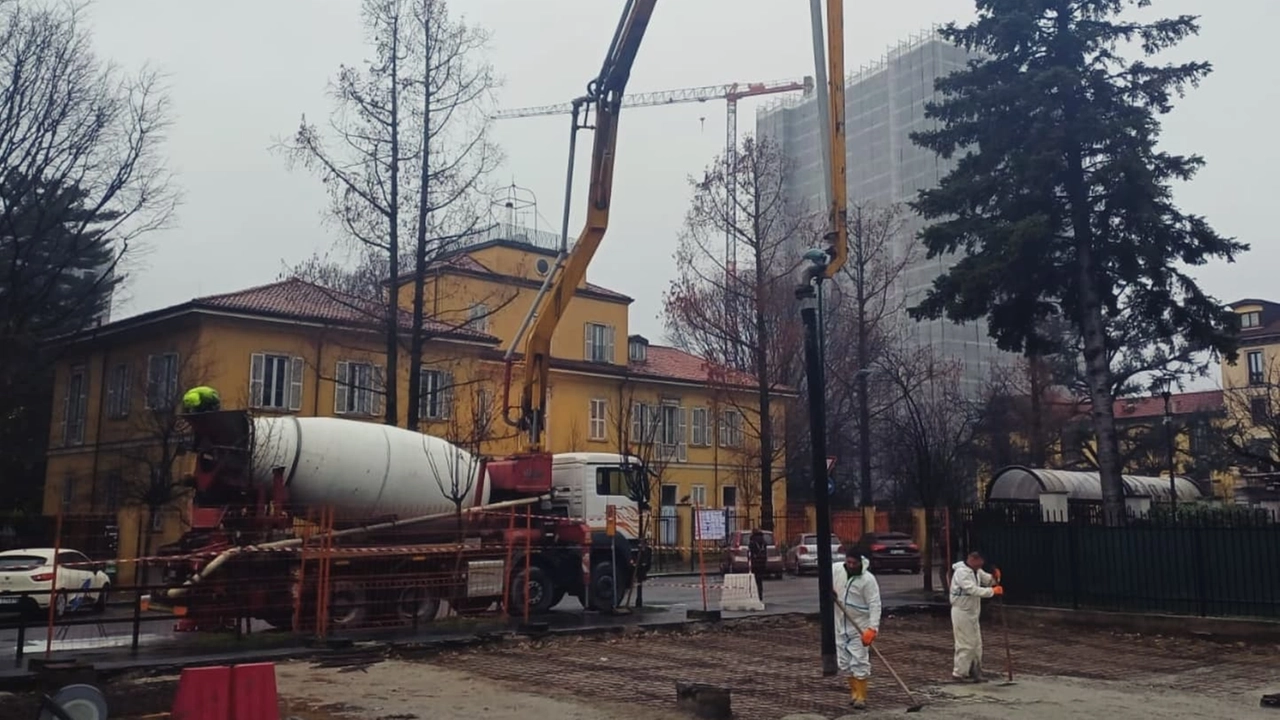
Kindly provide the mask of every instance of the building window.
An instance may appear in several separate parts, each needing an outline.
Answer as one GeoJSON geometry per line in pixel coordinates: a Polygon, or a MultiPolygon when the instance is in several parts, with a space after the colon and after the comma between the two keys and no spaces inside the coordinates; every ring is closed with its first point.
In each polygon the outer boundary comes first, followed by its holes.
{"type": "Polygon", "coordinates": [[[607,401],[603,399],[591,399],[589,403],[589,416],[588,439],[594,441],[602,441],[606,440],[607,434],[606,430],[607,426],[606,416],[607,408],[607,401]]]}
{"type": "Polygon", "coordinates": [[[661,455],[663,459],[683,462],[687,460],[687,446],[686,442],[687,434],[687,414],[685,408],[673,403],[665,403],[658,409],[657,418],[658,426],[654,430],[654,434],[660,443],[661,455]]]}
{"type": "Polygon", "coordinates": [[[472,409],[473,426],[476,430],[478,438],[488,439],[489,429],[495,417],[491,392],[485,389],[477,389],[474,398],[474,405],[472,409]]]}
{"type": "Polygon", "coordinates": [[[628,353],[629,361],[637,363],[644,363],[647,358],[647,349],[648,343],[646,339],[638,335],[630,337],[628,345],[628,353]]]}
{"type": "Polygon", "coordinates": [[[737,410],[724,410],[721,415],[720,432],[720,446],[727,448],[737,448],[743,445],[742,414],[737,410]]]}
{"type": "Polygon", "coordinates": [[[1248,382],[1251,385],[1262,385],[1265,381],[1265,377],[1263,355],[1263,351],[1252,351],[1247,354],[1248,382]]]}
{"type": "Polygon", "coordinates": [[[164,508],[151,508],[151,531],[157,533],[163,531],[165,523],[164,508]]]}
{"type": "Polygon", "coordinates": [[[707,497],[706,486],[702,484],[696,484],[691,486],[690,502],[694,505],[700,507],[705,507],[707,497]]]}
{"type": "Polygon", "coordinates": [[[593,323],[586,323],[584,333],[585,342],[584,353],[584,359],[590,362],[607,363],[612,363],[614,358],[614,328],[608,325],[593,323]]]}
{"type": "Polygon", "coordinates": [[[179,356],[176,352],[148,356],[146,409],[151,410],[169,411],[173,409],[177,399],[178,387],[178,368],[179,356]]]}
{"type": "Polygon", "coordinates": [[[1254,425],[1263,425],[1268,423],[1270,419],[1269,397],[1255,397],[1250,400],[1250,410],[1251,420],[1254,425]]]}
{"type": "Polygon", "coordinates": [[[443,420],[449,418],[452,405],[453,390],[451,374],[443,371],[423,368],[420,375],[419,417],[430,420],[443,420]]]}
{"type": "Polygon", "coordinates": [[[704,447],[710,445],[709,411],[704,407],[694,407],[691,412],[691,436],[690,445],[697,447],[704,447]]]}
{"type": "Polygon", "coordinates": [[[62,496],[61,500],[63,513],[68,513],[71,511],[75,495],[75,478],[67,475],[64,479],[62,496]]]}
{"type": "Polygon", "coordinates": [[[721,492],[722,507],[728,509],[734,509],[738,506],[737,497],[737,488],[734,486],[722,486],[721,492]]]}
{"type": "Polygon", "coordinates": [[[376,415],[382,414],[382,368],[369,363],[339,361],[336,368],[335,379],[335,414],[376,415]]]}
{"type": "Polygon", "coordinates": [[[633,403],[631,410],[631,444],[646,445],[654,441],[655,420],[650,411],[650,407],[643,403],[633,403]]]}
{"type": "Polygon", "coordinates": [[[1255,328],[1260,326],[1260,312],[1256,311],[1242,313],[1240,316],[1240,327],[1243,329],[1255,328]]]}
{"type": "Polygon", "coordinates": [[[106,480],[105,496],[105,505],[108,512],[114,513],[119,510],[121,499],[121,491],[123,483],[122,474],[117,470],[108,473],[106,480]]]}
{"type": "Polygon", "coordinates": [[[279,354],[251,353],[250,388],[251,407],[262,409],[297,411],[301,410],[304,370],[302,358],[279,354]]]}
{"type": "Polygon", "coordinates": [[[84,441],[85,429],[85,421],[87,414],[88,382],[88,375],[86,366],[76,366],[71,368],[68,378],[64,403],[64,445],[69,446],[81,445],[84,441]]]}
{"type": "Polygon", "coordinates": [[[660,506],[669,507],[677,505],[678,497],[678,486],[671,484],[663,484],[660,489],[660,506]]]}
{"type": "Polygon", "coordinates": [[[470,306],[467,328],[473,331],[481,333],[488,333],[489,329],[489,310],[486,304],[481,303],[477,303],[470,306]]]}
{"type": "Polygon", "coordinates": [[[107,382],[106,414],[109,419],[122,419],[128,416],[130,404],[130,384],[129,365],[121,363],[109,368],[107,382]]]}

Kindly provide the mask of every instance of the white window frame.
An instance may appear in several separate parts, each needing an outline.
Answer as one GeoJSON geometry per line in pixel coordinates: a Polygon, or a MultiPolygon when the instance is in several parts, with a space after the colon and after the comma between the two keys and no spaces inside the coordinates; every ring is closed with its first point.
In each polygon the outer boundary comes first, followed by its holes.
{"type": "Polygon", "coordinates": [[[1260,317],[1261,313],[1258,311],[1252,311],[1250,312],[1241,313],[1241,318],[1240,325],[1242,329],[1248,329],[1255,328],[1260,326],[1260,317]]]}
{"type": "Polygon", "coordinates": [[[652,418],[647,404],[640,402],[633,402],[631,406],[631,443],[640,446],[647,445],[653,441],[652,432],[652,418]]]}
{"type": "Polygon", "coordinates": [[[721,413],[719,432],[720,447],[727,448],[740,448],[743,444],[743,420],[742,413],[736,409],[725,409],[721,413]]]}
{"type": "Polygon", "coordinates": [[[591,398],[589,404],[588,440],[600,442],[607,440],[607,400],[602,398],[591,398]]]}
{"type": "Polygon", "coordinates": [[[690,503],[701,508],[707,508],[706,497],[707,499],[707,486],[704,484],[691,484],[690,503]]]}
{"type": "Polygon", "coordinates": [[[179,353],[174,352],[149,355],[147,359],[145,408],[149,410],[169,411],[174,409],[178,398],[179,353]]]}
{"type": "Polygon", "coordinates": [[[334,410],[336,415],[345,415],[375,417],[383,414],[384,369],[381,365],[367,361],[347,361],[336,362],[335,377],[334,410]]]}
{"type": "Polygon", "coordinates": [[[1247,352],[1247,384],[1252,385],[1261,385],[1265,383],[1265,363],[1264,352],[1261,350],[1247,352]]]}
{"type": "Polygon", "coordinates": [[[305,374],[303,358],[282,353],[259,352],[251,354],[250,371],[250,404],[252,408],[280,411],[297,412],[301,410],[304,378],[305,374]],[[267,398],[267,374],[272,374],[273,384],[277,385],[279,396],[267,398]],[[277,377],[282,377],[282,382],[275,381],[277,377]]]}
{"type": "Polygon", "coordinates": [[[628,361],[640,363],[646,362],[647,358],[647,344],[637,340],[633,340],[628,342],[628,361]]]}
{"type": "Polygon", "coordinates": [[[453,403],[453,380],[450,372],[432,368],[421,368],[420,372],[419,395],[419,417],[425,420],[436,421],[446,420],[451,416],[453,403]]]}
{"type": "Polygon", "coordinates": [[[475,303],[468,309],[468,319],[466,327],[474,332],[485,333],[489,333],[489,318],[490,312],[488,306],[484,303],[475,303]]]}
{"type": "Polygon", "coordinates": [[[64,400],[63,431],[63,445],[70,447],[84,444],[87,415],[87,404],[89,389],[89,373],[86,365],[74,365],[69,370],[64,400]]]}
{"type": "Polygon", "coordinates": [[[709,424],[709,410],[705,407],[694,407],[691,411],[690,445],[696,447],[706,447],[710,445],[711,435],[709,424]]]}
{"type": "Polygon", "coordinates": [[[131,384],[130,367],[128,363],[116,363],[109,368],[107,377],[106,418],[112,420],[127,419],[130,409],[131,384]]]}
{"type": "Polygon", "coordinates": [[[584,324],[584,360],[588,362],[613,364],[615,356],[615,331],[612,325],[593,322],[589,322],[584,324]]]}
{"type": "Polygon", "coordinates": [[[687,461],[688,411],[676,401],[663,401],[655,410],[656,431],[653,440],[659,444],[660,455],[664,460],[682,462],[687,461]]]}

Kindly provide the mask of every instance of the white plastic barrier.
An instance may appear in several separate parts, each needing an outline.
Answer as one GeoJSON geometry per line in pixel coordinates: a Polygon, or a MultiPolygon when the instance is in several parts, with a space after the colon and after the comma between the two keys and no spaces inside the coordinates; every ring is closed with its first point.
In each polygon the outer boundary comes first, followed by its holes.
{"type": "Polygon", "coordinates": [[[746,574],[725,574],[720,603],[721,611],[744,612],[755,612],[762,611],[766,608],[758,595],[754,575],[746,572],[746,574]]]}

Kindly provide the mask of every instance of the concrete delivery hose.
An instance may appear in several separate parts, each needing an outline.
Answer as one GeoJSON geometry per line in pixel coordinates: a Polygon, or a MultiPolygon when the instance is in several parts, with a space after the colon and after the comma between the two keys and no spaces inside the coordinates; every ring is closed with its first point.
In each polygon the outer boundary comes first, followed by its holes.
{"type": "MultiPolygon", "coordinates": [[[[206,566],[186,580],[181,587],[167,589],[165,597],[171,599],[180,597],[192,586],[206,578],[233,557],[237,555],[250,552],[273,551],[303,545],[304,538],[291,538],[259,545],[241,546],[230,548],[217,555],[206,566]]],[[[390,521],[314,535],[310,539],[320,539],[326,537],[336,538],[378,531],[457,516],[459,512],[445,512],[390,521]]],[[[549,494],[536,497],[506,501],[462,510],[460,515],[465,515],[498,510],[533,504],[548,499],[549,494]]]]}

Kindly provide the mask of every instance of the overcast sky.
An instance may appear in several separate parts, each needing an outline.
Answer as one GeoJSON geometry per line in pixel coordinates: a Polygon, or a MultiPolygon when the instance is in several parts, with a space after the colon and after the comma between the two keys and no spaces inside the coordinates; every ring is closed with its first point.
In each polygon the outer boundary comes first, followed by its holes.
{"type": "MultiPolygon", "coordinates": [[[[173,229],[150,236],[150,250],[135,269],[115,318],[273,280],[285,266],[332,247],[339,237],[322,222],[326,199],[317,180],[268,151],[274,139],[291,134],[303,112],[317,120],[327,116],[326,83],[342,63],[357,64],[366,56],[357,0],[97,0],[89,12],[96,43],[103,56],[134,69],[149,61],[168,75],[175,120],[166,149],[186,198],[173,229]]],[[[1157,14],[1202,13],[1203,33],[1178,50],[1177,58],[1204,58],[1216,65],[1214,74],[1166,122],[1165,146],[1175,151],[1202,153],[1209,165],[1194,183],[1177,191],[1184,208],[1205,214],[1220,231],[1250,242],[1254,248],[1239,264],[1209,266],[1198,271],[1208,290],[1227,302],[1247,295],[1280,299],[1274,280],[1280,254],[1271,242],[1280,156],[1270,132],[1280,109],[1280,92],[1270,73],[1280,4],[1273,0],[1155,0],[1157,14]]],[[[622,115],[611,228],[590,272],[591,280],[632,296],[631,331],[662,338],[661,296],[674,272],[673,252],[689,196],[686,177],[704,167],[724,147],[724,102],[634,109],[622,115]]],[[[808,14],[805,0],[660,0],[631,77],[629,92],[799,77],[813,73],[808,14]]],[[[578,95],[598,69],[623,0],[452,0],[451,9],[491,32],[490,59],[504,83],[498,98],[505,108],[561,102],[578,95]]],[[[540,229],[558,229],[566,148],[565,117],[503,120],[493,130],[507,157],[496,181],[515,184],[537,195],[540,229]]],[[[931,24],[970,18],[973,4],[965,0],[911,0],[904,2],[846,2],[846,56],[849,70],[882,57],[887,47],[931,24]]],[[[739,105],[739,133],[754,129],[755,101],[739,105]]],[[[574,224],[580,220],[585,187],[579,182],[574,224]]]]}

